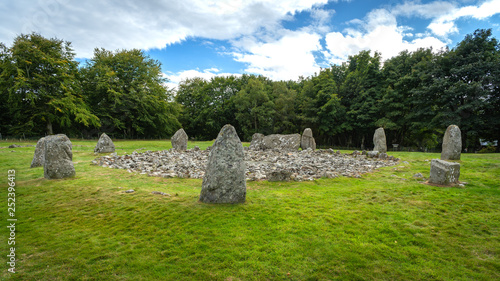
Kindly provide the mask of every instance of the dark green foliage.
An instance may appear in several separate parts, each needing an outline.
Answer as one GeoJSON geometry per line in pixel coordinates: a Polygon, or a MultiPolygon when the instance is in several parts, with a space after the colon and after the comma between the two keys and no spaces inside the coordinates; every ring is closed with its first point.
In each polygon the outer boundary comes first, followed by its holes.
{"type": "Polygon", "coordinates": [[[94,58],[78,71],[69,43],[54,39],[48,40],[38,35],[20,36],[10,50],[0,43],[0,132],[20,135],[24,132],[34,136],[43,134],[46,126],[52,124],[59,131],[97,137],[99,132],[105,132],[115,137],[132,138],[169,137],[181,125],[190,137],[199,140],[213,140],[225,124],[233,124],[242,140],[250,140],[254,133],[300,133],[307,127],[311,128],[319,146],[336,146],[371,149],[373,133],[378,126],[385,129],[389,149],[392,144],[423,151],[440,149],[442,137],[448,125],[455,124],[461,128],[464,148],[473,151],[480,148],[479,139],[500,140],[500,46],[489,30],[478,30],[469,35],[452,50],[419,49],[413,52],[405,51],[382,63],[380,54],[362,51],[341,65],[334,65],[306,78],[300,77],[298,81],[272,81],[263,76],[247,75],[212,78],[208,81],[200,78],[192,78],[181,82],[175,93],[165,88],[159,63],[151,59],[139,50],[113,52],[96,49],[94,58]],[[33,48],[38,43],[42,48],[33,48]]]}
{"type": "Polygon", "coordinates": [[[21,35],[16,38],[11,48],[6,48],[2,45],[1,57],[0,88],[2,92],[1,97],[3,101],[7,100],[8,110],[11,120],[10,125],[3,125],[3,129],[9,129],[8,133],[15,135],[40,135],[71,131],[73,125],[80,124],[86,127],[99,125],[99,120],[89,109],[82,98],[81,91],[77,77],[78,73],[77,63],[73,60],[74,54],[69,43],[58,39],[47,39],[38,34],[33,33],[29,35],[21,35]]]}
{"type": "MultiPolygon", "coordinates": [[[[81,71],[83,91],[87,102],[92,109],[94,114],[100,118],[102,123],[100,130],[105,132],[112,136],[127,138],[137,138],[148,137],[163,138],[170,137],[180,126],[177,117],[179,109],[177,105],[171,102],[173,96],[164,85],[165,80],[162,75],[160,62],[151,59],[140,50],[135,49],[113,52],[102,49],[96,49],[93,57],[81,71]]],[[[94,135],[95,131],[88,131],[87,134],[94,135]]]]}

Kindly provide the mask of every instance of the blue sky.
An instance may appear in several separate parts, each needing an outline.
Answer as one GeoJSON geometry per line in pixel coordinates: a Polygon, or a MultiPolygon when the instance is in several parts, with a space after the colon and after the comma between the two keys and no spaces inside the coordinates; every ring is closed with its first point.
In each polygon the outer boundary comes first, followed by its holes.
{"type": "Polygon", "coordinates": [[[239,75],[243,73],[262,74],[274,80],[297,80],[299,76],[307,77],[332,64],[338,64],[362,50],[380,51],[383,59],[387,59],[406,49],[411,51],[423,47],[433,47],[436,51],[447,46],[452,48],[468,34],[479,28],[491,28],[495,37],[500,40],[500,0],[466,0],[444,1],[402,0],[380,1],[358,0],[217,0],[113,1],[91,0],[87,1],[61,0],[33,1],[19,0],[0,2],[0,41],[10,45],[17,34],[35,31],[47,37],[57,37],[71,42],[79,59],[91,58],[94,47],[101,47],[111,50],[139,48],[162,63],[162,71],[170,81],[169,86],[174,87],[184,79],[197,76],[208,79],[218,75],[239,75]]]}

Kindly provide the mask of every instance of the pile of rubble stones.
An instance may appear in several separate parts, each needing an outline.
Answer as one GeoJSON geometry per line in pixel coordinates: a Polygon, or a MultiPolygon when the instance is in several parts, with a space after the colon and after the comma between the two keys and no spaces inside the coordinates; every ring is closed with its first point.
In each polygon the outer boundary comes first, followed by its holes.
{"type": "MultiPolygon", "coordinates": [[[[318,179],[323,177],[332,178],[340,176],[355,177],[359,178],[362,174],[370,172],[381,167],[396,165],[399,159],[389,156],[385,153],[363,153],[356,151],[351,154],[342,154],[331,149],[317,150],[310,149],[298,151],[288,151],[270,150],[262,151],[245,148],[246,179],[251,181],[260,180],[278,181],[289,180],[301,181],[318,179]]],[[[120,169],[126,169],[130,172],[135,172],[152,176],[162,177],[197,178],[201,179],[204,175],[210,149],[203,150],[197,147],[184,151],[178,151],[173,149],[161,151],[147,151],[142,153],[134,152],[130,155],[117,156],[117,153],[97,158],[91,162],[98,166],[120,169]]]]}

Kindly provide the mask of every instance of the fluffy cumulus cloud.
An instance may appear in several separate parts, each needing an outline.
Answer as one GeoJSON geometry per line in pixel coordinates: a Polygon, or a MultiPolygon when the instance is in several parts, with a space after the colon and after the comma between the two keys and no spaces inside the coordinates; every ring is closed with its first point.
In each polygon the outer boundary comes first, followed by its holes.
{"type": "Polygon", "coordinates": [[[164,73],[163,76],[168,79],[166,86],[171,89],[176,89],[180,82],[190,78],[197,77],[204,79],[208,81],[213,77],[222,76],[224,77],[233,75],[236,76],[240,76],[240,74],[224,73],[219,70],[220,69],[214,68],[206,69],[201,71],[197,69],[195,70],[187,70],[181,71],[177,73],[167,73],[169,74],[164,73]]]}
{"type": "Polygon", "coordinates": [[[483,20],[492,16],[496,14],[500,13],[500,0],[490,0],[483,3],[477,6],[467,6],[459,8],[455,8],[448,11],[448,12],[437,17],[429,24],[428,28],[435,34],[442,37],[445,37],[450,34],[458,32],[458,28],[455,23],[455,21],[461,18],[466,18],[468,17],[480,20],[483,20]]]}
{"type": "Polygon", "coordinates": [[[290,0],[282,1],[262,0],[185,0],[145,1],[123,0],[106,1],[96,0],[83,1],[65,0],[52,0],[35,2],[26,0],[4,1],[0,4],[0,16],[2,23],[0,30],[0,42],[12,42],[13,38],[20,33],[38,32],[48,37],[58,37],[72,42],[78,57],[91,57],[94,47],[101,47],[112,50],[124,48],[138,48],[142,49],[163,48],[168,44],[179,42],[189,37],[200,37],[225,40],[251,34],[260,29],[272,29],[279,25],[280,21],[300,11],[311,8],[315,5],[325,4],[328,0],[290,0]]]}
{"type": "Polygon", "coordinates": [[[236,60],[245,63],[249,66],[245,71],[263,75],[275,80],[285,80],[296,79],[301,75],[306,76],[310,75],[317,71],[319,67],[316,63],[313,51],[321,51],[320,38],[318,34],[301,31],[291,32],[293,31],[286,31],[284,36],[277,40],[270,42],[256,42],[250,38],[243,39],[244,43],[240,44],[242,51],[233,53],[236,60]]]}
{"type": "Polygon", "coordinates": [[[332,63],[339,63],[347,60],[348,56],[356,54],[363,50],[370,50],[380,52],[383,60],[389,59],[404,50],[408,50],[413,51],[419,48],[432,47],[436,49],[440,49],[446,46],[445,42],[431,36],[425,36],[411,40],[406,40],[406,32],[412,29],[408,27],[398,26],[395,14],[385,9],[378,9],[369,13],[364,20],[355,20],[350,23],[356,26],[346,29],[344,33],[338,32],[333,32],[326,35],[326,43],[328,51],[327,55],[332,63]]]}

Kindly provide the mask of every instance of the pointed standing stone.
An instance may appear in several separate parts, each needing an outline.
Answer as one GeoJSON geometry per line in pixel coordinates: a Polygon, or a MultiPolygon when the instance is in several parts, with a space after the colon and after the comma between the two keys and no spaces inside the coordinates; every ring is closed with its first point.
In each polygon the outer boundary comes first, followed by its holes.
{"type": "Polygon", "coordinates": [[[384,129],[383,128],[379,128],[375,131],[373,139],[374,147],[373,151],[383,152],[387,152],[386,138],[384,129]]]}
{"type": "Polygon", "coordinates": [[[301,139],[301,146],[302,150],[306,150],[307,148],[311,148],[314,150],[316,149],[316,145],[315,140],[313,136],[312,130],[310,128],[306,128],[303,133],[301,139]]]}
{"type": "Polygon", "coordinates": [[[60,179],[68,177],[71,177],[75,175],[75,169],[72,162],[72,146],[71,142],[67,136],[63,134],[58,134],[45,137],[44,157],[44,177],[48,179],[60,179]]]}
{"type": "Polygon", "coordinates": [[[441,158],[443,160],[460,160],[462,147],[461,132],[458,126],[454,125],[450,125],[447,129],[444,136],[443,140],[441,158]]]}
{"type": "Polygon", "coordinates": [[[228,124],[223,127],[219,133],[217,138],[214,143],[210,152],[200,195],[200,201],[204,203],[241,203],[245,202],[246,196],[246,181],[245,174],[246,168],[243,149],[241,142],[234,127],[228,124]]]}
{"type": "Polygon", "coordinates": [[[113,142],[109,136],[106,135],[108,134],[102,133],[100,137],[94,150],[95,153],[111,153],[115,152],[115,147],[113,142]]]}
{"type": "Polygon", "coordinates": [[[34,156],[31,164],[30,168],[39,167],[43,166],[44,160],[44,155],[45,137],[44,137],[40,139],[39,139],[36,145],[34,156]]]}
{"type": "Polygon", "coordinates": [[[180,151],[184,151],[188,149],[187,148],[188,137],[185,131],[181,128],[172,136],[171,141],[172,147],[176,150],[180,151]]]}

